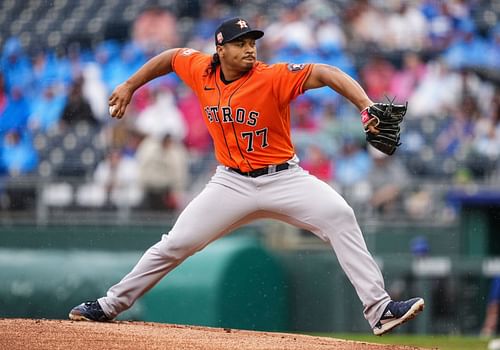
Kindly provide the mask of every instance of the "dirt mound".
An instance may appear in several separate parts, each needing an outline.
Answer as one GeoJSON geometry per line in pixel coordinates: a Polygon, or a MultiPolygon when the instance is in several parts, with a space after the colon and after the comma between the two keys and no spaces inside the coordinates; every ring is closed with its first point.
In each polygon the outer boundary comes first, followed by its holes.
{"type": "Polygon", "coordinates": [[[382,345],[320,337],[282,333],[261,332],[216,328],[137,322],[115,322],[105,323],[77,322],[64,320],[0,319],[0,349],[16,350],[38,349],[66,349],[88,350],[117,349],[157,349],[168,350],[172,349],[223,350],[234,350],[238,349],[253,350],[301,350],[305,349],[312,350],[334,349],[353,350],[414,350],[419,348],[406,346],[382,345]]]}

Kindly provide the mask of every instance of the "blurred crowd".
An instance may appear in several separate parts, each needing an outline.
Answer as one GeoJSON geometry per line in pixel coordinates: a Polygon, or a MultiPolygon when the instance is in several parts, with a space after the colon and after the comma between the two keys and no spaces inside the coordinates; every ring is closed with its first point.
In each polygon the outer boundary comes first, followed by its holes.
{"type": "MultiPolygon", "coordinates": [[[[336,1],[316,0],[275,2],[267,9],[263,1],[210,1],[193,2],[198,10],[180,15],[161,7],[146,7],[131,25],[130,35],[124,40],[106,39],[86,47],[75,41],[58,48],[24,47],[20,38],[10,37],[2,47],[0,61],[0,171],[9,183],[28,176],[42,179],[52,185],[44,194],[44,200],[51,205],[77,205],[86,207],[125,206],[172,210],[180,209],[205,181],[215,166],[211,145],[196,97],[175,75],[159,78],[140,89],[134,97],[123,120],[109,118],[107,99],[114,87],[122,82],[152,56],[167,48],[187,46],[209,53],[214,53],[213,33],[217,25],[227,17],[242,16],[266,34],[259,42],[259,59],[267,62],[326,63],[340,68],[359,81],[374,101],[408,102],[409,108],[403,127],[402,146],[395,156],[388,158],[366,145],[357,110],[347,100],[325,88],[307,92],[293,103],[291,113],[294,140],[302,166],[369,210],[379,213],[394,213],[400,207],[418,218],[432,209],[433,195],[420,186],[423,180],[459,183],[483,183],[500,182],[500,25],[496,23],[500,13],[499,2],[422,0],[418,1],[336,1]],[[77,178],[77,188],[57,179],[77,178]]],[[[9,203],[16,202],[13,194],[9,203]]]]}

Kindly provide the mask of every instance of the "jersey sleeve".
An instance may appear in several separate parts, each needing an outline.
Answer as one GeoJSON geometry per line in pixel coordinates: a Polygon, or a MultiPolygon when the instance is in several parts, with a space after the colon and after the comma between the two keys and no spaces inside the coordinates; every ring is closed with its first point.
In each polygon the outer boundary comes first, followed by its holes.
{"type": "Polygon", "coordinates": [[[279,63],[274,65],[275,73],[273,77],[274,91],[281,104],[287,104],[298,96],[304,92],[303,87],[312,70],[313,64],[297,64],[279,63]]]}
{"type": "Polygon", "coordinates": [[[201,85],[202,78],[210,64],[211,58],[209,55],[203,54],[196,50],[187,48],[182,48],[176,52],[172,60],[172,68],[173,70],[183,82],[195,91],[197,91],[197,86],[201,85]]]}

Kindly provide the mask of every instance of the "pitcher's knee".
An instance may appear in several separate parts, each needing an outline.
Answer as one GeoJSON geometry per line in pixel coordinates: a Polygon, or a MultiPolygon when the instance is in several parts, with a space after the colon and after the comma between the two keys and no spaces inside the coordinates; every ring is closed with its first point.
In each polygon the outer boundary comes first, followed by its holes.
{"type": "Polygon", "coordinates": [[[196,246],[191,244],[186,244],[189,242],[184,242],[172,239],[167,236],[159,242],[153,247],[158,250],[159,254],[172,260],[177,263],[181,262],[196,252],[196,246]]]}
{"type": "Polygon", "coordinates": [[[349,220],[355,220],[355,214],[353,208],[348,205],[343,205],[341,211],[341,216],[342,216],[349,220]]]}
{"type": "Polygon", "coordinates": [[[332,217],[332,218],[335,222],[335,226],[340,229],[341,228],[346,225],[349,226],[354,225],[352,224],[357,224],[357,222],[354,211],[347,203],[344,205],[340,206],[335,209],[335,211],[331,213],[332,217]]]}

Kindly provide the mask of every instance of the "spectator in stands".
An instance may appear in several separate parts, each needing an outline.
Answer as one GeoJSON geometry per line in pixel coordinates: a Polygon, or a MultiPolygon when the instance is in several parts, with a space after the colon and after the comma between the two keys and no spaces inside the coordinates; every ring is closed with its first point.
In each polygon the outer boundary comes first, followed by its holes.
{"type": "MultiPolygon", "coordinates": [[[[314,34],[312,30],[312,26],[308,23],[306,15],[308,7],[297,4],[292,4],[291,6],[280,9],[279,17],[277,21],[272,21],[270,25],[265,30],[267,44],[274,48],[275,50],[292,45],[296,46],[305,51],[313,48],[314,42],[314,34]]],[[[294,61],[297,63],[302,63],[300,62],[294,61]]]]}
{"type": "Polygon", "coordinates": [[[474,138],[476,124],[480,117],[480,113],[476,99],[472,95],[467,95],[463,97],[462,103],[451,111],[452,114],[446,122],[443,128],[437,137],[436,142],[436,150],[439,154],[449,156],[454,156],[460,153],[467,154],[474,138]]]}
{"type": "Polygon", "coordinates": [[[401,69],[396,71],[391,81],[390,80],[389,96],[395,96],[398,101],[408,101],[422,80],[426,73],[426,65],[423,63],[419,53],[411,51],[405,53],[403,56],[403,65],[401,69]]]}
{"type": "Polygon", "coordinates": [[[63,111],[64,106],[66,103],[66,97],[60,94],[58,95],[56,91],[56,87],[54,82],[48,81],[44,83],[41,91],[41,95],[37,95],[31,105],[31,113],[28,120],[28,125],[31,130],[37,130],[46,131],[58,125],[60,119],[63,111]]]}
{"type": "Polygon", "coordinates": [[[2,144],[0,151],[0,168],[4,170],[2,171],[12,177],[28,174],[35,171],[38,164],[38,156],[36,151],[34,148],[30,135],[20,129],[10,129],[4,134],[2,144]]]}
{"type": "Polygon", "coordinates": [[[15,37],[11,37],[5,42],[0,59],[0,71],[2,71],[4,76],[6,89],[9,93],[15,87],[20,88],[24,95],[29,95],[33,93],[32,88],[33,81],[32,66],[30,59],[24,50],[19,39],[15,37]]]}
{"type": "Polygon", "coordinates": [[[311,132],[317,130],[317,123],[314,117],[314,106],[313,102],[309,97],[304,95],[297,98],[291,105],[291,123],[293,131],[307,131],[311,132]]]}
{"type": "Polygon", "coordinates": [[[138,131],[125,120],[124,119],[118,121],[114,120],[110,127],[104,129],[102,134],[107,143],[110,148],[121,149],[123,154],[130,157],[134,158],[138,147],[145,137],[146,136],[138,131]]]}
{"type": "Polygon", "coordinates": [[[350,57],[346,53],[342,47],[337,43],[330,41],[324,40],[321,42],[319,42],[316,51],[316,56],[313,57],[317,62],[329,64],[337,67],[353,77],[353,78],[357,78],[358,73],[354,67],[354,63],[350,57]]]}
{"type": "Polygon", "coordinates": [[[366,180],[366,174],[369,173],[373,165],[371,159],[366,150],[362,148],[360,143],[353,135],[346,135],[345,134],[340,152],[335,160],[335,178],[338,185],[345,187],[354,186],[360,181],[366,180]]]}
{"type": "MultiPolygon", "coordinates": [[[[322,41],[318,43],[317,47],[313,54],[309,53],[295,59],[291,57],[283,57],[283,59],[274,61],[292,61],[301,63],[302,62],[318,62],[328,64],[337,67],[355,79],[357,79],[358,74],[350,57],[348,57],[339,43],[334,42],[331,40],[322,39],[322,41]]],[[[341,103],[343,102],[340,96],[336,94],[332,96],[329,92],[327,88],[321,88],[319,89],[311,90],[306,92],[306,96],[312,97],[315,103],[321,105],[331,103],[341,103]]]]}
{"type": "Polygon", "coordinates": [[[471,146],[470,152],[467,157],[466,162],[467,167],[475,178],[479,179],[483,178],[487,178],[492,175],[498,166],[500,157],[500,91],[498,88],[490,108],[485,115],[479,118],[476,123],[474,129],[474,134],[471,146]]]}
{"type": "MultiPolygon", "coordinates": [[[[453,38],[453,31],[455,19],[449,3],[445,1],[425,0],[421,4],[420,8],[428,24],[428,42],[427,47],[434,52],[439,52],[448,47],[453,38]]],[[[458,5],[458,2],[454,3],[458,5]]]]}
{"type": "Polygon", "coordinates": [[[306,49],[302,47],[298,44],[294,42],[291,42],[275,50],[273,54],[271,59],[271,63],[286,62],[293,62],[302,63],[306,62],[310,59],[313,52],[306,49]]]}
{"type": "Polygon", "coordinates": [[[172,89],[172,87],[164,84],[158,83],[154,88],[153,92],[154,96],[154,103],[138,114],[135,125],[138,131],[147,136],[151,136],[160,137],[168,133],[174,138],[179,141],[183,140],[186,134],[186,126],[182,115],[176,103],[172,89]]]}
{"type": "Polygon", "coordinates": [[[82,71],[83,82],[82,93],[85,100],[87,100],[93,113],[97,120],[102,124],[109,122],[109,114],[107,97],[108,93],[106,85],[102,79],[102,72],[97,63],[91,62],[86,64],[82,71]]]}
{"type": "Polygon", "coordinates": [[[44,50],[39,49],[32,57],[32,72],[35,82],[35,92],[37,95],[41,94],[44,88],[47,84],[47,82],[56,80],[54,76],[49,68],[48,57],[48,53],[44,50]]]}
{"type": "Polygon", "coordinates": [[[83,75],[84,67],[88,62],[87,58],[88,52],[86,49],[82,49],[82,46],[80,42],[74,41],[76,42],[70,42],[66,47],[65,45],[66,51],[64,55],[70,80],[67,82],[70,83],[76,78],[83,75]]]}
{"type": "Polygon", "coordinates": [[[50,57],[53,62],[54,69],[56,80],[66,89],[68,89],[76,77],[81,76],[81,72],[80,68],[76,62],[70,60],[67,54],[66,47],[64,46],[60,46],[54,50],[54,53],[50,57]]]}
{"type": "Polygon", "coordinates": [[[322,145],[322,149],[328,151],[328,156],[333,157],[338,153],[345,136],[347,134],[355,140],[365,143],[365,132],[359,128],[359,121],[355,111],[346,110],[342,113],[337,112],[338,106],[333,103],[325,103],[319,113],[317,131],[312,135],[308,135],[308,140],[314,140],[322,145]]]}
{"type": "MultiPolygon", "coordinates": [[[[186,89],[181,85],[177,90],[179,95],[178,106],[183,116],[184,122],[187,128],[187,133],[183,143],[186,146],[189,153],[190,162],[189,166],[192,179],[194,183],[197,179],[204,181],[203,175],[211,170],[214,165],[215,159],[213,154],[212,141],[207,129],[204,124],[206,119],[203,117],[199,102],[196,96],[190,89],[186,89]]],[[[193,190],[194,188],[191,183],[189,190],[193,190]]],[[[204,186],[203,181],[200,185],[204,186]]]]}
{"type": "Polygon", "coordinates": [[[37,169],[38,163],[38,155],[33,146],[32,139],[28,133],[20,129],[10,129],[4,134],[0,149],[0,173],[8,176],[6,179],[2,179],[2,185],[6,201],[5,207],[10,210],[25,210],[34,208],[36,197],[36,190],[34,186],[29,184],[23,185],[23,181],[19,181],[19,177],[31,175],[37,169]]]}
{"type": "Polygon", "coordinates": [[[444,58],[447,64],[452,68],[475,67],[480,67],[486,64],[486,54],[488,50],[488,47],[485,41],[477,34],[474,22],[471,20],[464,20],[460,22],[457,33],[457,37],[451,44],[444,54],[444,58]]]}
{"type": "Polygon", "coordinates": [[[52,85],[57,95],[65,94],[70,85],[73,80],[76,73],[80,69],[79,62],[74,62],[70,61],[64,49],[59,49],[55,51],[51,50],[38,50],[34,56],[32,65],[32,69],[34,81],[34,91],[37,95],[41,94],[47,85],[52,85]]]}
{"type": "MultiPolygon", "coordinates": [[[[314,34],[317,42],[318,50],[322,47],[335,48],[337,52],[344,52],[346,45],[346,35],[341,25],[341,19],[332,10],[332,14],[325,13],[320,15],[318,22],[317,27],[314,34]]],[[[344,71],[349,74],[352,72],[344,71]]]]}
{"type": "Polygon", "coordinates": [[[113,66],[119,62],[120,58],[120,54],[121,46],[116,41],[110,40],[106,40],[98,44],[94,51],[94,58],[100,69],[102,81],[106,84],[107,90],[109,92],[112,90],[113,86],[109,83],[112,79],[112,72],[113,66]]]}
{"type": "Polygon", "coordinates": [[[8,95],[5,86],[4,76],[3,75],[1,70],[0,72],[0,116],[1,116],[7,105],[8,101],[8,95]]]}
{"type": "Polygon", "coordinates": [[[368,60],[361,70],[360,75],[364,83],[364,85],[370,98],[374,100],[383,100],[390,90],[390,84],[393,79],[395,72],[396,74],[395,68],[391,62],[381,55],[372,55],[368,60]]]}
{"type": "Polygon", "coordinates": [[[21,86],[15,85],[11,89],[7,101],[7,103],[3,111],[0,115],[0,136],[11,129],[24,130],[27,128],[28,119],[30,114],[30,107],[25,97],[24,92],[21,86]]]}
{"type": "Polygon", "coordinates": [[[212,146],[212,141],[207,129],[204,124],[204,119],[201,111],[200,104],[195,94],[189,89],[185,89],[179,87],[180,94],[178,102],[178,107],[182,114],[187,130],[186,137],[184,138],[184,142],[188,149],[191,155],[197,158],[206,156],[207,153],[211,152],[212,146]]]}
{"type": "Polygon", "coordinates": [[[139,179],[145,194],[144,202],[144,207],[148,209],[159,210],[176,210],[181,208],[183,204],[183,198],[189,179],[188,161],[189,157],[184,145],[172,138],[170,134],[166,134],[160,139],[153,136],[145,138],[139,146],[137,150],[136,157],[139,167],[139,179]]]}
{"type": "Polygon", "coordinates": [[[135,158],[138,149],[141,144],[146,137],[147,136],[132,128],[128,128],[123,136],[124,136],[123,142],[120,147],[122,150],[123,154],[130,157],[135,158]]]}
{"type": "Polygon", "coordinates": [[[474,150],[480,154],[486,156],[491,159],[498,159],[500,156],[500,89],[498,87],[489,113],[485,116],[479,119],[476,125],[475,129],[474,150]]]}
{"type": "Polygon", "coordinates": [[[141,203],[143,196],[139,181],[139,166],[137,162],[134,158],[124,155],[121,149],[111,149],[104,158],[98,165],[94,173],[94,178],[92,183],[86,184],[80,187],[77,192],[77,203],[84,206],[97,207],[111,206],[112,207],[136,207],[141,203]]]}
{"type": "Polygon", "coordinates": [[[410,112],[413,116],[420,117],[434,116],[441,117],[447,114],[450,109],[460,101],[463,85],[463,78],[458,72],[450,70],[443,60],[439,60],[428,61],[425,73],[420,83],[416,88],[409,100],[410,112]]]}
{"type": "Polygon", "coordinates": [[[131,42],[132,43],[127,43],[121,48],[120,55],[120,59],[115,62],[114,64],[109,67],[109,81],[106,82],[110,86],[115,86],[119,84],[124,81],[144,63],[146,59],[144,54],[139,45],[135,43],[131,42]]]}
{"type": "Polygon", "coordinates": [[[485,56],[485,63],[487,67],[498,70],[500,67],[500,24],[497,24],[491,31],[488,49],[485,56]]]}
{"type": "Polygon", "coordinates": [[[139,46],[149,56],[168,48],[175,47],[179,42],[177,19],[171,12],[159,7],[151,7],[144,10],[136,19],[133,24],[132,33],[133,42],[139,46]]]}
{"type": "Polygon", "coordinates": [[[359,48],[374,45],[378,48],[380,41],[381,43],[386,35],[386,27],[380,24],[380,19],[384,17],[383,13],[371,1],[365,0],[350,2],[345,11],[345,20],[347,24],[347,30],[352,44],[359,48]]]}
{"type": "MultiPolygon", "coordinates": [[[[359,126],[354,128],[352,127],[354,123],[350,123],[356,118],[351,118],[347,116],[340,117],[337,112],[337,105],[333,103],[326,103],[322,106],[322,110],[319,112],[318,125],[318,132],[315,137],[308,136],[308,139],[318,140],[323,145],[323,149],[328,149],[328,155],[332,157],[338,152],[342,140],[342,136],[344,133],[353,134],[357,131],[359,131],[359,126]]],[[[363,137],[364,139],[364,132],[362,132],[363,137]]],[[[295,135],[294,137],[294,143],[295,141],[295,135]]]]}
{"type": "MultiPolygon", "coordinates": [[[[200,2],[202,16],[193,21],[193,27],[191,36],[188,39],[187,47],[191,47],[198,48],[203,51],[206,48],[211,48],[211,39],[216,28],[223,19],[224,13],[227,13],[227,5],[217,0],[206,0],[200,2]]],[[[192,2],[184,2],[187,4],[192,2]]]]}
{"type": "Polygon", "coordinates": [[[387,15],[389,17],[384,19],[387,25],[387,29],[386,33],[382,39],[382,43],[388,50],[421,50],[425,47],[427,35],[428,27],[425,17],[417,7],[416,3],[409,1],[400,1],[396,3],[397,10],[387,15]]]}
{"type": "Polygon", "coordinates": [[[306,151],[306,156],[301,163],[302,168],[309,171],[313,175],[323,181],[328,183],[332,183],[335,177],[334,170],[334,165],[332,161],[319,145],[314,144],[310,144],[306,151]]]}
{"type": "Polygon", "coordinates": [[[404,165],[397,156],[389,156],[368,145],[369,153],[373,161],[373,166],[366,175],[366,179],[368,179],[371,189],[371,197],[369,201],[371,208],[376,212],[383,215],[397,215],[402,213],[401,208],[404,208],[402,194],[410,182],[410,176],[404,165]]]}
{"type": "Polygon", "coordinates": [[[63,109],[61,119],[60,119],[62,126],[66,127],[69,126],[73,126],[80,122],[84,122],[93,125],[98,125],[98,121],[95,117],[88,101],[84,98],[82,89],[83,85],[83,77],[78,77],[74,82],[71,87],[69,95],[66,104],[63,109]]]}
{"type": "MultiPolygon", "coordinates": [[[[326,135],[327,137],[337,141],[341,140],[342,135],[344,130],[344,126],[342,122],[337,113],[336,105],[332,103],[328,103],[323,106],[319,120],[319,129],[321,133],[326,135]]],[[[350,127],[348,131],[351,131],[350,127]]]]}

